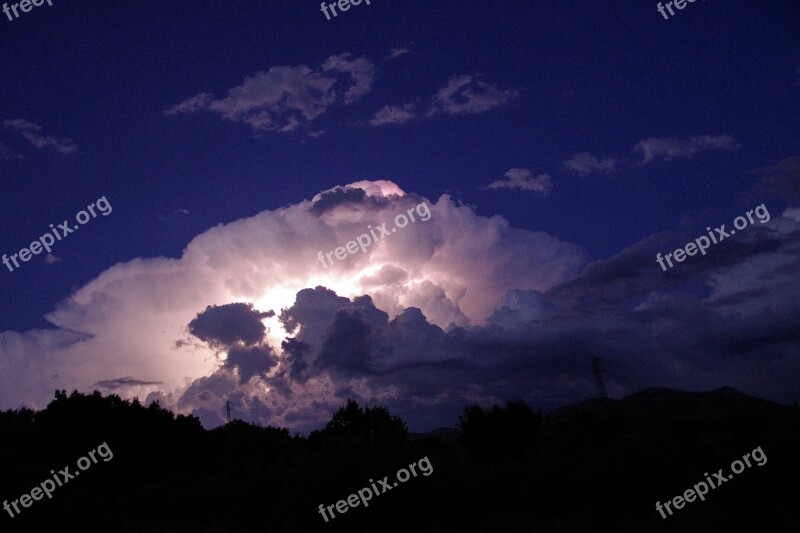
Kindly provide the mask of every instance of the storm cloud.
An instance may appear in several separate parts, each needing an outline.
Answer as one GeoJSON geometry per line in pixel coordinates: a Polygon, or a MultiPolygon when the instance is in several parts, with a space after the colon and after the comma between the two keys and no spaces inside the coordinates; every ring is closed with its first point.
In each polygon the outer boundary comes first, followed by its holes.
{"type": "Polygon", "coordinates": [[[585,251],[546,233],[516,228],[500,216],[484,217],[445,194],[434,202],[404,190],[388,180],[337,186],[308,200],[212,228],[192,239],[180,259],[137,259],[113,266],[75,292],[47,316],[53,329],[0,333],[0,407],[44,406],[55,388],[90,390],[98,385],[198,416],[208,428],[222,423],[225,403],[229,401],[237,418],[306,431],[320,426],[349,396],[365,403],[380,403],[408,419],[412,430],[452,424],[465,404],[521,399],[545,409],[594,395],[590,357],[604,357],[608,390],[613,397],[654,385],[704,389],[726,386],[785,402],[798,397],[799,305],[800,224],[793,217],[778,215],[666,273],[655,264],[655,251],[667,250],[683,237],[666,232],[647,236],[610,257],[587,263],[585,251]],[[315,259],[318,250],[331,250],[422,202],[430,204],[431,216],[326,269],[315,259]]]}

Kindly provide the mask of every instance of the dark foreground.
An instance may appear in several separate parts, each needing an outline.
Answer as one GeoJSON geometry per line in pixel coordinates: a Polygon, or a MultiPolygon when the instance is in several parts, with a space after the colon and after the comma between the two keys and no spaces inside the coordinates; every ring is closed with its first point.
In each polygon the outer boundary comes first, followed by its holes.
{"type": "Polygon", "coordinates": [[[725,388],[706,393],[688,393],[664,389],[649,389],[620,400],[591,400],[542,417],[520,402],[489,410],[466,408],[457,429],[408,436],[404,422],[380,408],[362,409],[352,402],[338,411],[326,428],[307,437],[292,437],[286,429],[256,427],[239,421],[206,432],[195,418],[177,416],[154,405],[147,408],[109,396],[58,393],[46,410],[0,412],[0,500],[17,501],[65,467],[76,473],[76,461],[106,442],[114,457],[105,460],[95,455],[96,462],[55,490],[16,513],[0,510],[0,531],[209,532],[523,532],[650,531],[711,532],[795,532],[800,521],[797,484],[800,467],[800,408],[773,404],[725,388]],[[391,486],[397,471],[426,457],[433,473],[417,475],[380,495],[325,522],[318,507],[332,505],[365,488],[387,476],[391,486]],[[663,520],[654,504],[667,502],[723,469],[723,476],[731,475],[731,463],[758,448],[764,453],[749,456],[750,466],[694,502],[682,504],[663,520]]]}

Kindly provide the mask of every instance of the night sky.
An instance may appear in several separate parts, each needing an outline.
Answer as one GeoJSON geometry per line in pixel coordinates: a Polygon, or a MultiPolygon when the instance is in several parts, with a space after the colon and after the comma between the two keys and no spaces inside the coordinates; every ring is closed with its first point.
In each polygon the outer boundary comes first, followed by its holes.
{"type": "Polygon", "coordinates": [[[797,2],[694,1],[665,21],[653,1],[455,1],[371,0],[327,20],[317,1],[305,0],[126,2],[54,0],[10,20],[0,13],[0,253],[11,257],[66,220],[78,229],[18,266],[0,266],[0,409],[46,406],[56,389],[111,392],[198,416],[207,428],[222,424],[226,400],[243,420],[307,431],[319,427],[346,398],[387,406],[417,432],[453,423],[464,404],[522,399],[544,411],[595,395],[590,358],[603,357],[609,394],[616,398],[653,385],[701,391],[723,386],[784,403],[800,398],[800,13],[797,2]],[[419,219],[361,251],[323,266],[317,254],[330,252],[411,208],[419,219]],[[728,238],[664,271],[655,258],[673,251],[750,211],[752,220],[728,238]],[[78,227],[75,214],[98,201],[94,217],[78,227]]]}

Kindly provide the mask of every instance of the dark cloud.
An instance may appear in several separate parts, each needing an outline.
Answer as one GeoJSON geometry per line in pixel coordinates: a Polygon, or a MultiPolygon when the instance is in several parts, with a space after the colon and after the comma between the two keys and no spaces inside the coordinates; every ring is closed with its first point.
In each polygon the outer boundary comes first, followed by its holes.
{"type": "Polygon", "coordinates": [[[183,394],[178,403],[178,407],[182,409],[194,405],[203,405],[207,404],[218,406],[223,404],[222,400],[230,392],[236,389],[236,379],[228,373],[218,372],[209,376],[199,378],[192,383],[183,394]]]}
{"type": "Polygon", "coordinates": [[[294,338],[288,338],[282,342],[281,346],[284,354],[285,364],[290,378],[296,380],[303,380],[304,372],[308,366],[307,357],[310,350],[309,344],[294,338]]]}
{"type": "Polygon", "coordinates": [[[352,397],[367,403],[377,398],[395,412],[427,427],[451,423],[465,403],[491,403],[519,397],[545,410],[594,395],[591,357],[602,357],[605,362],[607,386],[614,397],[654,385],[703,390],[725,385],[782,401],[798,396],[796,356],[800,351],[800,285],[791,266],[800,258],[800,230],[795,223],[779,217],[764,225],[759,224],[710,249],[705,257],[697,256],[664,273],[654,261],[656,250],[669,250],[674,237],[664,234],[651,236],[610,258],[590,264],[575,279],[544,292],[511,289],[485,326],[450,326],[446,331],[431,323],[418,308],[406,308],[392,321],[366,297],[346,299],[323,287],[301,291],[294,306],[285,310],[281,318],[299,332],[283,344],[284,372],[269,383],[282,382],[283,401],[290,402],[305,394],[314,380],[330,380],[336,400],[352,397]],[[305,389],[292,389],[290,382],[300,376],[305,389]]]}
{"type": "Polygon", "coordinates": [[[362,204],[379,208],[386,207],[391,202],[388,199],[369,195],[361,188],[353,188],[337,187],[332,190],[321,193],[314,203],[310,210],[313,214],[321,215],[338,207],[344,205],[358,205],[362,204]]]}
{"type": "Polygon", "coordinates": [[[340,310],[335,315],[330,333],[324,343],[317,362],[321,368],[332,367],[350,372],[369,373],[372,369],[373,351],[370,342],[372,331],[371,326],[365,322],[360,311],[340,310]]]}
{"type": "Polygon", "coordinates": [[[131,377],[126,377],[109,380],[97,381],[93,386],[109,389],[116,389],[133,386],[153,386],[163,384],[159,381],[145,381],[134,379],[131,377]]]}
{"type": "Polygon", "coordinates": [[[800,156],[794,156],[780,161],[777,165],[761,168],[758,172],[764,176],[760,182],[756,187],[756,192],[762,194],[769,194],[772,196],[790,201],[795,203],[800,202],[800,156]]]}
{"type": "Polygon", "coordinates": [[[277,364],[276,359],[272,350],[268,345],[263,346],[239,346],[231,347],[228,351],[228,356],[224,366],[229,369],[237,369],[242,381],[247,381],[252,377],[256,375],[260,375],[264,376],[269,370],[277,364]]]}
{"type": "MultiPolygon", "coordinates": [[[[776,253],[783,247],[785,251],[790,243],[798,238],[796,234],[783,234],[770,227],[758,223],[717,244],[712,245],[705,256],[698,254],[666,271],[661,269],[655,259],[657,253],[669,253],[698,237],[708,234],[701,230],[676,236],[665,233],[650,236],[622,251],[610,259],[598,260],[586,266],[580,275],[547,291],[546,296],[550,304],[567,312],[575,312],[581,314],[602,314],[606,307],[616,307],[626,304],[638,305],[651,291],[673,289],[677,287],[689,288],[707,284],[707,277],[722,269],[734,267],[745,259],[776,253]]],[[[730,229],[730,223],[725,226],[730,229]]]]}
{"type": "Polygon", "coordinates": [[[294,305],[282,311],[280,318],[288,332],[302,326],[299,335],[289,338],[283,343],[288,374],[294,379],[304,380],[306,370],[311,363],[314,367],[339,369],[348,373],[354,371],[369,372],[372,366],[373,352],[370,336],[374,328],[388,324],[388,314],[376,308],[370,296],[357,297],[352,300],[338,296],[329,289],[319,286],[314,289],[305,289],[299,292],[294,305]],[[319,354],[312,362],[309,358],[311,352],[319,354]]]}
{"type": "MultiPolygon", "coordinates": [[[[238,370],[239,382],[246,382],[256,375],[265,378],[270,369],[277,365],[277,359],[271,347],[265,342],[266,328],[261,320],[275,315],[273,311],[263,312],[256,311],[252,304],[235,303],[218,306],[209,306],[188,324],[190,333],[214,347],[226,351],[228,355],[221,368],[233,372],[238,370]]],[[[194,383],[203,386],[199,380],[194,383]]]]}
{"type": "Polygon", "coordinates": [[[256,311],[250,303],[234,303],[217,306],[209,306],[189,323],[189,330],[191,334],[208,343],[217,347],[229,345],[239,341],[247,345],[253,345],[262,341],[267,330],[260,320],[274,315],[273,311],[263,312],[256,311]]]}

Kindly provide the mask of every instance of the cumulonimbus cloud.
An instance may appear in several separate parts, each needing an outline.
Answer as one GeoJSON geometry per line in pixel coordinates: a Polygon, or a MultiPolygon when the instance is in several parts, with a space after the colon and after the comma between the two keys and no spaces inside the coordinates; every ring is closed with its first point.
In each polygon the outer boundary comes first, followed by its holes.
{"type": "Polygon", "coordinates": [[[608,389],[615,396],[654,385],[704,389],[727,385],[775,399],[790,398],[800,374],[793,359],[800,345],[800,288],[795,279],[800,259],[800,225],[791,217],[777,216],[665,275],[654,262],[655,252],[672,246],[665,235],[655,235],[587,265],[583,250],[544,233],[515,228],[499,216],[483,217],[444,194],[436,202],[405,191],[388,180],[336,186],[308,200],[212,228],[192,239],[179,259],[137,259],[111,267],[67,298],[47,317],[53,329],[0,332],[0,407],[43,406],[56,388],[87,390],[99,386],[198,416],[208,428],[222,423],[227,401],[239,418],[306,431],[320,426],[347,397],[384,404],[422,430],[453,422],[465,404],[521,398],[545,409],[593,395],[590,357],[606,358],[608,389]],[[336,248],[386,221],[391,228],[396,217],[423,202],[430,206],[430,219],[412,222],[362,251],[326,267],[317,260],[317,252],[336,248]],[[700,295],[694,288],[705,283],[712,289],[700,295]]]}
{"type": "MultiPolygon", "coordinates": [[[[418,307],[430,323],[445,329],[450,324],[479,324],[489,317],[509,287],[544,290],[577,274],[585,260],[581,249],[543,233],[514,228],[501,217],[483,217],[445,195],[434,202],[406,192],[390,181],[364,181],[325,191],[312,199],[210,229],[191,240],[180,259],[155,258],[134,260],[111,267],[71,295],[46,317],[53,329],[0,333],[0,406],[44,405],[55,388],[88,390],[102,381],[124,395],[126,378],[141,396],[142,386],[171,406],[177,406],[189,383],[213,376],[217,387],[224,383],[259,397],[268,405],[267,392],[320,386],[330,378],[323,374],[310,376],[306,384],[264,384],[285,369],[270,359],[274,355],[280,364],[286,335],[277,313],[293,305],[300,290],[323,286],[347,299],[367,294],[389,321],[410,306],[418,307]],[[396,215],[427,201],[432,214],[428,222],[419,220],[369,247],[368,253],[359,253],[326,268],[317,260],[317,252],[332,250],[387,221],[392,227],[396,215]],[[239,316],[251,313],[248,303],[261,314],[255,319],[239,316]],[[256,321],[262,321],[265,328],[262,340],[256,321]]],[[[337,361],[334,341],[329,342],[327,361],[337,361]]],[[[198,402],[190,407],[215,420],[198,402]]],[[[285,412],[279,420],[288,421],[294,418],[285,412]]]]}

